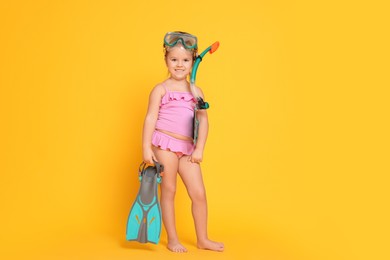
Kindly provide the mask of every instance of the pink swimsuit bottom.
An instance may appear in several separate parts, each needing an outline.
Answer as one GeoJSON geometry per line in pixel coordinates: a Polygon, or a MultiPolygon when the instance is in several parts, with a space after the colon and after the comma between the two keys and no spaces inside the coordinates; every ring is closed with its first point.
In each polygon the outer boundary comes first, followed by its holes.
{"type": "Polygon", "coordinates": [[[190,140],[181,140],[161,132],[157,130],[155,130],[152,137],[152,144],[157,147],[161,148],[161,149],[170,151],[174,152],[180,159],[183,155],[191,155],[194,150],[194,145],[192,141],[190,140]]]}

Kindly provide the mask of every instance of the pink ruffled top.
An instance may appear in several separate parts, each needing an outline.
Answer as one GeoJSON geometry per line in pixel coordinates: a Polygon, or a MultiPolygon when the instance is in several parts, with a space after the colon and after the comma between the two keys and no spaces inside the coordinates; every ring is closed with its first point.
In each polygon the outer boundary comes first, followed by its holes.
{"type": "Polygon", "coordinates": [[[166,94],[162,98],[157,121],[156,124],[156,129],[164,130],[185,136],[192,137],[193,133],[193,123],[195,104],[196,101],[193,96],[191,92],[184,92],[170,91],[164,86],[166,90],[166,94]]]}

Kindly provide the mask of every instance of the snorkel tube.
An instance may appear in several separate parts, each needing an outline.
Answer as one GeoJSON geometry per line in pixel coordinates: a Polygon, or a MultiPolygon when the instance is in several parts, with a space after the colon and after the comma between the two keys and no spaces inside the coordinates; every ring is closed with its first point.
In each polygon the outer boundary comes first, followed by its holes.
{"type": "Polygon", "coordinates": [[[219,42],[217,41],[210,46],[206,49],[199,55],[197,57],[194,63],[191,74],[190,81],[190,88],[193,95],[197,101],[197,109],[207,109],[209,108],[209,104],[203,100],[203,98],[197,93],[195,85],[196,75],[199,64],[207,53],[210,52],[210,54],[214,53],[218,48],[219,46],[219,42]]]}

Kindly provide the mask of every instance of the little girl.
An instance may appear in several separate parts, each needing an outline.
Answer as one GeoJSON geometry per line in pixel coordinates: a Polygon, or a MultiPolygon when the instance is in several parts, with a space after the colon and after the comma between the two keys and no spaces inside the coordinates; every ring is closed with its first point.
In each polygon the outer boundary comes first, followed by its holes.
{"type": "MultiPolygon", "coordinates": [[[[203,159],[203,154],[208,132],[208,119],[206,110],[197,110],[197,116],[199,123],[199,130],[196,145],[192,144],[194,111],[196,102],[190,90],[190,85],[187,79],[190,73],[197,54],[197,38],[190,34],[182,32],[166,33],[164,40],[165,62],[170,75],[168,79],[155,86],[150,94],[148,108],[144,123],[143,134],[143,159],[145,163],[153,164],[153,160],[160,162],[164,165],[164,177],[161,186],[161,204],[163,221],[168,237],[168,249],[174,252],[187,252],[187,250],[180,242],[177,234],[175,222],[174,202],[177,174],[178,172],[185,185],[192,202],[192,212],[196,231],[198,248],[219,251],[224,251],[224,244],[209,240],[207,233],[207,207],[206,194],[200,164],[203,159]]],[[[203,92],[197,87],[198,91],[203,98],[203,92]]]]}

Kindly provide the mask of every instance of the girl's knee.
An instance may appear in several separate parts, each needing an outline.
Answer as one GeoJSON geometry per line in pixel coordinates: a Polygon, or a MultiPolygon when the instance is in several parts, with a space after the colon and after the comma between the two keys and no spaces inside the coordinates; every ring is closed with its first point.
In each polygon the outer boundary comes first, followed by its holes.
{"type": "Polygon", "coordinates": [[[199,189],[201,190],[192,191],[190,195],[191,201],[194,203],[202,203],[206,202],[206,194],[204,189],[199,189]]]}
{"type": "Polygon", "coordinates": [[[162,196],[170,198],[174,198],[176,193],[176,186],[172,185],[165,185],[161,190],[162,196]]]}

